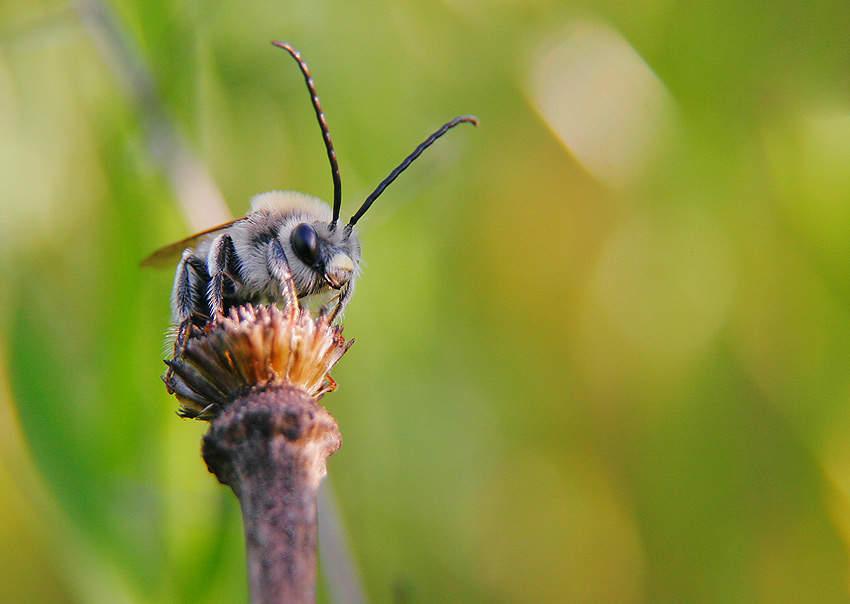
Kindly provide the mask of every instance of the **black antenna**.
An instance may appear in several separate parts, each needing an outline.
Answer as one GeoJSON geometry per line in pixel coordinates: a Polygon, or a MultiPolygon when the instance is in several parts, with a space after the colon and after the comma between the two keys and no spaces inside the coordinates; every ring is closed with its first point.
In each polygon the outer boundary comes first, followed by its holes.
{"type": "Polygon", "coordinates": [[[450,129],[463,122],[469,122],[476,126],[478,125],[477,117],[469,115],[458,117],[445,124],[423,142],[396,168],[378,186],[366,199],[360,208],[351,218],[346,228],[353,227],[356,223],[367,211],[378,196],[426,149],[442,136],[450,129]]]}
{"type": "Polygon", "coordinates": [[[325,144],[331,168],[334,187],[333,206],[333,218],[329,228],[334,229],[338,220],[341,208],[342,194],[340,172],[327,122],[315,89],[315,85],[306,63],[302,58],[300,53],[288,44],[274,40],[272,44],[287,51],[297,62],[304,76],[320,126],[325,144]]]}

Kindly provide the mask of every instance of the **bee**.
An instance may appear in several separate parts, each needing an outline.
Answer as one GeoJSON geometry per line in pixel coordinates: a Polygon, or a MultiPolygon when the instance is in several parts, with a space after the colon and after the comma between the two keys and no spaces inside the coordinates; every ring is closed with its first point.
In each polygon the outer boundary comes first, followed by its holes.
{"type": "Polygon", "coordinates": [[[360,271],[361,249],[354,227],[376,199],[423,151],[456,125],[466,122],[478,125],[475,116],[460,116],[446,123],[426,139],[391,172],[366,199],[344,226],[339,224],[342,197],[340,172],[328,126],[308,67],[299,52],[286,43],[271,43],[287,51],[298,64],[306,83],[325,144],[333,181],[333,208],[318,198],[296,192],[273,191],[256,195],[251,202],[251,212],[245,216],[197,234],[156,251],[143,262],[143,266],[164,264],[179,257],[171,298],[173,318],[177,330],[175,353],[180,349],[186,332],[193,324],[201,328],[222,316],[232,307],[245,304],[282,303],[292,309],[298,308],[299,300],[309,299],[324,313],[330,313],[332,320],[342,315],[353,294],[355,281],[360,271]]]}

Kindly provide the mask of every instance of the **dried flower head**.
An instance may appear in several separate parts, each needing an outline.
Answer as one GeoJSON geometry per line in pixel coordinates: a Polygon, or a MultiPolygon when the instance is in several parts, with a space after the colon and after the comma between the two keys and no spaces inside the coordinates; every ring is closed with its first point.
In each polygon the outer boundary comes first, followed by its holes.
{"type": "Polygon", "coordinates": [[[182,404],[178,414],[183,417],[210,420],[231,402],[253,391],[282,386],[296,387],[316,399],[337,387],[328,373],[354,341],[345,342],[341,326],[334,325],[326,314],[314,319],[307,309],[286,307],[283,311],[272,305],[246,305],[230,309],[229,315],[209,323],[205,328],[193,327],[187,336],[181,351],[174,359],[165,361],[170,369],[163,378],[170,392],[175,394],[182,404]]]}

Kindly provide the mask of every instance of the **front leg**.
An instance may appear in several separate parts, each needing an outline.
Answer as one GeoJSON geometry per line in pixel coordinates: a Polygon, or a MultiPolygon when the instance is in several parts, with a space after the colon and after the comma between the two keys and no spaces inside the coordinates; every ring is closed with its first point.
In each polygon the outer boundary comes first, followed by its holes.
{"type": "Polygon", "coordinates": [[[280,284],[282,296],[286,307],[293,311],[297,311],[299,309],[297,291],[294,284],[289,264],[284,251],[278,239],[274,237],[267,249],[267,267],[272,278],[280,284]]]}
{"type": "Polygon", "coordinates": [[[337,303],[330,315],[331,322],[342,316],[344,310],[351,298],[354,290],[353,283],[351,280],[342,286],[340,293],[337,298],[337,303]]]}

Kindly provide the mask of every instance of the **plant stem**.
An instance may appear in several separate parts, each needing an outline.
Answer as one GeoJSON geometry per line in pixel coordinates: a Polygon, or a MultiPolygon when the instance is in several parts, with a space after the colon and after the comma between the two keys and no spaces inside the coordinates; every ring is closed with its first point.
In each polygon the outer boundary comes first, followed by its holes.
{"type": "Polygon", "coordinates": [[[312,396],[287,384],[253,392],[230,403],[213,421],[203,441],[203,456],[210,470],[223,483],[231,487],[241,504],[246,540],[246,549],[252,604],[313,604],[316,600],[317,495],[320,481],[326,473],[326,458],[340,447],[341,437],[335,420],[312,396]]]}
{"type": "Polygon", "coordinates": [[[295,307],[257,306],[247,305],[232,309],[203,328],[191,325],[183,345],[177,348],[175,358],[165,362],[170,368],[162,379],[180,401],[179,415],[210,421],[210,428],[203,440],[202,453],[208,467],[220,482],[231,487],[241,504],[245,535],[252,604],[315,604],[316,594],[317,500],[319,483],[326,473],[326,459],[340,447],[341,437],[335,420],[317,401],[337,386],[328,373],[351,345],[342,335],[342,326],[334,326],[326,314],[314,320],[308,311],[295,307]]]}

